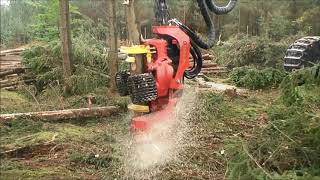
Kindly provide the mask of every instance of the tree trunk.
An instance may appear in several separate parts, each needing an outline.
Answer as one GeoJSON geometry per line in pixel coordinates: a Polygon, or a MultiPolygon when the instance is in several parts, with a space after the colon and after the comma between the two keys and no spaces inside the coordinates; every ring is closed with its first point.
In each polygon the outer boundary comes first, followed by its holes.
{"type": "Polygon", "coordinates": [[[117,25],[116,6],[116,0],[106,0],[110,2],[108,3],[109,11],[109,37],[110,51],[108,56],[110,72],[111,81],[110,82],[110,90],[115,93],[116,89],[115,77],[118,70],[118,38],[117,25]]]}
{"type": "Polygon", "coordinates": [[[60,2],[60,36],[62,44],[62,51],[63,65],[64,85],[64,92],[67,94],[71,92],[71,88],[72,86],[71,82],[72,68],[72,58],[71,37],[70,28],[69,7],[69,0],[59,0],[60,2]]]}
{"type": "MultiPolygon", "coordinates": [[[[136,22],[135,8],[134,4],[135,0],[129,0],[129,2],[126,13],[127,15],[127,23],[129,35],[129,44],[139,45],[140,43],[139,33],[138,26],[136,22]]],[[[131,63],[131,74],[139,74],[144,73],[145,69],[144,70],[144,65],[143,56],[141,55],[136,55],[135,58],[136,59],[135,64],[131,63]]],[[[141,113],[136,112],[135,111],[133,116],[140,116],[144,114],[145,113],[141,113]]],[[[147,105],[145,104],[143,103],[143,105],[147,105]]]]}
{"type": "Polygon", "coordinates": [[[11,120],[19,118],[33,118],[38,119],[44,121],[52,121],[70,119],[82,118],[97,117],[107,117],[114,114],[119,112],[121,108],[113,106],[108,106],[110,107],[98,107],[90,108],[74,109],[70,109],[54,111],[33,112],[25,113],[4,114],[0,114],[0,122],[10,121],[11,120]]]}
{"type": "Polygon", "coordinates": [[[134,5],[135,0],[129,0],[129,3],[127,7],[127,23],[129,35],[129,43],[134,44],[136,45],[140,43],[139,40],[139,34],[138,27],[136,23],[136,19],[134,5]]]}
{"type": "MultiPolygon", "coordinates": [[[[136,22],[135,10],[134,5],[135,0],[129,0],[129,3],[127,7],[127,23],[129,35],[129,44],[139,45],[140,43],[139,33],[138,26],[136,22]]],[[[131,68],[131,73],[134,74],[139,74],[143,73],[144,69],[143,62],[143,58],[141,55],[137,55],[139,56],[136,56],[136,63],[134,67],[135,68],[131,68]]]]}

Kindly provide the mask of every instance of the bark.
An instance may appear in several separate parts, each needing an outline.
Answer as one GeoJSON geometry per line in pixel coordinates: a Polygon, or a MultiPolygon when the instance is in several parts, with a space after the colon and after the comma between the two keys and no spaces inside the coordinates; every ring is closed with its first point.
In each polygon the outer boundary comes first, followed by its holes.
{"type": "Polygon", "coordinates": [[[7,83],[6,81],[5,83],[6,80],[5,80],[1,82],[0,83],[0,88],[4,88],[20,85],[25,84],[29,84],[34,82],[37,80],[33,79],[21,80],[17,79],[13,79],[11,80],[7,80],[7,83]]]}
{"type": "MultiPolygon", "coordinates": [[[[140,40],[138,26],[136,22],[136,18],[134,4],[135,0],[129,0],[129,5],[128,3],[126,11],[127,17],[127,23],[129,35],[129,44],[139,45],[140,44],[140,40]]],[[[144,69],[143,62],[143,58],[141,55],[137,55],[136,58],[135,68],[131,68],[131,73],[134,74],[139,74],[143,73],[144,69]]]]}
{"type": "Polygon", "coordinates": [[[60,36],[62,44],[62,49],[63,65],[64,85],[64,92],[68,95],[71,91],[72,83],[71,85],[72,65],[72,54],[71,39],[69,9],[69,0],[59,0],[60,2],[60,36]]]}
{"type": "Polygon", "coordinates": [[[5,55],[0,57],[2,62],[20,62],[22,61],[22,57],[21,56],[16,54],[11,53],[9,54],[5,54],[5,55]]]}
{"type": "Polygon", "coordinates": [[[202,68],[203,67],[204,68],[208,68],[217,67],[218,66],[217,63],[206,63],[208,64],[203,64],[202,68]]]}
{"type": "Polygon", "coordinates": [[[108,8],[109,6],[109,39],[106,41],[109,41],[110,47],[110,51],[108,56],[109,61],[110,75],[111,79],[110,84],[110,88],[111,92],[115,92],[116,90],[116,88],[115,77],[118,70],[118,51],[117,53],[118,47],[118,38],[117,25],[116,6],[116,0],[106,0],[109,1],[108,8]]]}
{"type": "Polygon", "coordinates": [[[0,51],[0,55],[2,56],[10,53],[22,53],[22,51],[26,50],[23,48],[19,48],[17,49],[12,49],[0,51]]]}
{"type": "Polygon", "coordinates": [[[136,17],[135,13],[134,4],[135,0],[129,0],[129,4],[127,6],[127,22],[129,37],[129,43],[132,44],[140,44],[139,37],[138,25],[136,23],[136,17]]]}
{"type": "Polygon", "coordinates": [[[8,70],[4,71],[1,71],[0,74],[0,78],[2,78],[8,75],[16,74],[25,73],[25,68],[15,68],[13,69],[8,70]]]}
{"type": "Polygon", "coordinates": [[[247,97],[249,93],[249,91],[245,89],[241,89],[234,86],[229,85],[225,84],[212,82],[207,82],[203,80],[205,79],[200,78],[196,78],[197,81],[199,85],[199,91],[209,91],[217,93],[223,93],[227,94],[227,95],[232,97],[236,96],[240,96],[247,97]]]}
{"type": "Polygon", "coordinates": [[[81,118],[98,117],[108,117],[119,112],[121,108],[113,106],[108,106],[110,107],[101,107],[89,108],[75,109],[71,109],[52,111],[32,112],[24,113],[4,114],[0,114],[0,122],[4,122],[12,120],[19,118],[33,118],[38,119],[44,121],[53,121],[71,119],[81,118]]]}

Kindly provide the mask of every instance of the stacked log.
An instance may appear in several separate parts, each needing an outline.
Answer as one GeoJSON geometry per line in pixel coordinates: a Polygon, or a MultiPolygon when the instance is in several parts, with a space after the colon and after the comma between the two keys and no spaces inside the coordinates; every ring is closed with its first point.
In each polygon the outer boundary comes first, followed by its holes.
{"type": "MultiPolygon", "coordinates": [[[[229,72],[227,68],[228,67],[223,67],[218,65],[218,64],[213,62],[214,58],[214,56],[209,54],[203,54],[202,56],[203,60],[202,71],[200,72],[206,75],[217,75],[224,74],[229,72]]],[[[190,57],[190,67],[192,67],[194,62],[193,61],[192,57],[190,57]]]]}
{"type": "Polygon", "coordinates": [[[27,82],[31,82],[31,80],[22,80],[21,75],[25,73],[25,67],[23,67],[22,62],[22,58],[21,54],[25,49],[20,48],[18,49],[11,49],[3,51],[0,51],[0,88],[9,90],[13,90],[17,88],[18,85],[27,82]]]}

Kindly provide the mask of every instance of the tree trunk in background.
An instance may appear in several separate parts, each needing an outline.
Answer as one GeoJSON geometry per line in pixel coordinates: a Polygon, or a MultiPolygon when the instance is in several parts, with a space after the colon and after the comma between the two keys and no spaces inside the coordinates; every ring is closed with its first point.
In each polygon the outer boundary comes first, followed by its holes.
{"type": "Polygon", "coordinates": [[[62,51],[63,65],[64,85],[64,93],[68,94],[71,92],[72,82],[71,84],[72,66],[72,53],[70,28],[69,7],[69,0],[59,0],[60,4],[60,36],[62,44],[62,51]]]}
{"type": "Polygon", "coordinates": [[[136,23],[136,19],[134,5],[135,0],[129,0],[129,5],[127,5],[127,10],[126,8],[127,14],[127,23],[129,35],[129,43],[131,43],[136,44],[136,45],[140,43],[139,40],[139,34],[138,27],[136,23]]]}
{"type": "MultiPolygon", "coordinates": [[[[290,4],[289,5],[289,17],[292,22],[295,22],[296,20],[299,16],[298,11],[298,7],[297,2],[296,0],[292,0],[290,4]]],[[[293,31],[293,33],[297,33],[298,32],[298,28],[296,23],[293,23],[292,29],[293,31]]]]}
{"type": "Polygon", "coordinates": [[[107,41],[109,41],[110,47],[109,55],[108,55],[110,74],[110,90],[115,93],[116,89],[115,77],[118,70],[118,38],[117,25],[116,6],[116,0],[107,0],[105,1],[109,1],[109,3],[107,3],[109,8],[109,37],[107,41]]]}
{"type": "MultiPolygon", "coordinates": [[[[127,18],[127,23],[129,35],[128,40],[129,38],[129,44],[139,45],[140,43],[138,25],[137,27],[136,20],[134,4],[135,0],[129,0],[129,4],[127,6],[126,12],[127,15],[126,20],[127,18]]],[[[132,67],[131,69],[131,73],[136,74],[144,73],[143,72],[144,68],[143,67],[143,58],[139,55],[137,56],[136,57],[136,65],[134,69],[132,67]]]]}

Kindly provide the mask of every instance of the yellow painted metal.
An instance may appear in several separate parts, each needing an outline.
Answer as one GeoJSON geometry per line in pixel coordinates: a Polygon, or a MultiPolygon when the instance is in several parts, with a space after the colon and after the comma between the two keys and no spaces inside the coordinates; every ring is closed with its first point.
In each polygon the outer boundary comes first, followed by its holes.
{"type": "Polygon", "coordinates": [[[151,53],[147,53],[146,57],[147,55],[147,62],[150,63],[152,62],[152,57],[151,53]]]}
{"type": "Polygon", "coordinates": [[[135,61],[135,57],[128,56],[125,61],[131,63],[135,63],[136,59],[135,61]]]}
{"type": "Polygon", "coordinates": [[[149,106],[142,105],[130,104],[129,106],[128,104],[128,109],[136,112],[147,113],[151,112],[150,111],[150,110],[149,106]]]}
{"type": "Polygon", "coordinates": [[[124,47],[124,46],[120,48],[120,50],[122,53],[134,55],[139,54],[144,54],[151,53],[151,51],[150,46],[142,45],[133,45],[135,46],[128,47],[124,47]]]}
{"type": "Polygon", "coordinates": [[[152,54],[157,52],[153,51],[156,49],[151,47],[147,45],[135,45],[130,47],[126,47],[122,46],[119,51],[128,55],[128,59],[127,57],[126,62],[134,63],[135,61],[135,59],[131,56],[130,55],[146,54],[148,64],[152,62],[152,54]]]}

